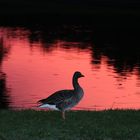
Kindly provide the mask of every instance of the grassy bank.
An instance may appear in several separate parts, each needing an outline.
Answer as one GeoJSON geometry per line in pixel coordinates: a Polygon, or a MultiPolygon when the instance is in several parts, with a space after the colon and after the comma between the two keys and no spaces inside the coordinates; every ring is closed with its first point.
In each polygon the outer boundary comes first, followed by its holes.
{"type": "Polygon", "coordinates": [[[119,110],[111,111],[113,110],[105,111],[95,111],[91,112],[87,111],[71,111],[66,113],[66,121],[62,120],[60,112],[50,111],[47,112],[43,111],[23,110],[25,111],[11,111],[1,110],[0,113],[0,140],[62,140],[101,140],[115,140],[113,139],[120,140],[130,140],[140,139],[140,111],[129,110],[121,111],[123,110],[119,110]]]}

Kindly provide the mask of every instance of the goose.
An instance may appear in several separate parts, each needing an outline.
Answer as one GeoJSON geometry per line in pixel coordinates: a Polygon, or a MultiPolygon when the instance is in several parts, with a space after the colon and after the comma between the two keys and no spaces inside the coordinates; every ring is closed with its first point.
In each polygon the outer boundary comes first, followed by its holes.
{"type": "Polygon", "coordinates": [[[79,103],[82,98],[84,94],[84,92],[82,88],[79,84],[78,82],[78,78],[83,77],[85,76],[81,73],[82,72],[76,71],[73,75],[72,81],[73,87],[73,89],[67,90],[69,89],[57,91],[48,97],[44,99],[39,100],[38,103],[40,104],[39,107],[40,108],[47,108],[60,111],[62,112],[62,118],[65,119],[65,112],[66,110],[70,110],[73,107],[79,103]]]}

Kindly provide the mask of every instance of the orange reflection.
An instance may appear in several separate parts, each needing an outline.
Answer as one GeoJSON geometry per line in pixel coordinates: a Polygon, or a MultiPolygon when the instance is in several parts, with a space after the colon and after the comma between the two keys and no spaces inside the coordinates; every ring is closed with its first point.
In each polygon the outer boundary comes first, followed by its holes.
{"type": "Polygon", "coordinates": [[[140,96],[140,86],[136,86],[138,82],[136,72],[135,72],[130,75],[128,75],[126,79],[119,77],[112,66],[108,66],[107,63],[108,57],[102,57],[100,67],[97,67],[90,63],[92,62],[91,51],[87,44],[87,49],[81,49],[76,46],[78,45],[82,45],[82,43],[73,42],[69,42],[58,40],[51,44],[51,51],[47,51],[44,49],[48,47],[48,45],[40,41],[36,42],[31,42],[29,38],[29,31],[22,29],[12,30],[11,29],[0,30],[0,36],[3,40],[5,47],[9,45],[11,49],[7,59],[4,60],[2,69],[6,73],[8,85],[11,89],[10,95],[11,103],[11,107],[18,108],[30,108],[34,107],[39,99],[44,98],[48,96],[54,92],[61,89],[72,88],[71,79],[74,71],[78,70],[82,72],[86,77],[79,80],[79,81],[85,92],[84,98],[82,100],[74,109],[94,109],[98,110],[102,109],[127,108],[140,108],[140,104],[139,100],[140,96]],[[64,47],[69,44],[69,48],[64,47]]]}

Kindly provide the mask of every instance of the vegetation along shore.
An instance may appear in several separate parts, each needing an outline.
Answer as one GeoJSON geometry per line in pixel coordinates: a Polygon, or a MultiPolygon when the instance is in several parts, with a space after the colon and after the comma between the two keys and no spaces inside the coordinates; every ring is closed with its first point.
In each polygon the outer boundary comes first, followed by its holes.
{"type": "Polygon", "coordinates": [[[60,112],[56,111],[46,111],[24,110],[16,111],[6,110],[0,110],[0,140],[56,140],[98,140],[115,140],[113,139],[122,140],[131,140],[140,139],[140,110],[114,110],[94,111],[71,111],[67,112],[66,120],[63,120],[60,112]]]}

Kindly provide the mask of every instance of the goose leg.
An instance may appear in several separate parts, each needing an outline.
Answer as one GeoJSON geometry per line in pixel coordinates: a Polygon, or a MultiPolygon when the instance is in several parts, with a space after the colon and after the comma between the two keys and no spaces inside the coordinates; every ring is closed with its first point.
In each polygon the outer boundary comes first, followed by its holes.
{"type": "Polygon", "coordinates": [[[62,113],[62,117],[65,121],[65,111],[63,111],[62,113]]]}

